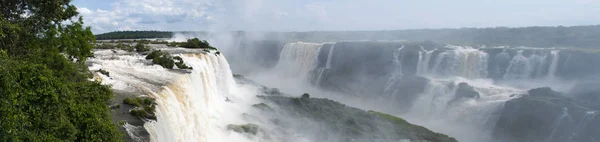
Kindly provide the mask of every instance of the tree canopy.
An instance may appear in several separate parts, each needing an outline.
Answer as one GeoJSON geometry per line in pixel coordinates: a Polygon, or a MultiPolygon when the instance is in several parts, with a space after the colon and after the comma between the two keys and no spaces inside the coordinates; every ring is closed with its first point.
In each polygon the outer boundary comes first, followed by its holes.
{"type": "Polygon", "coordinates": [[[96,82],[89,81],[91,74],[85,65],[86,58],[93,55],[92,51],[95,38],[89,27],[84,27],[74,5],[70,4],[71,0],[2,0],[0,4],[0,122],[0,141],[121,141],[121,136],[116,126],[111,122],[110,111],[108,104],[113,95],[109,87],[96,82]]]}
{"type": "Polygon", "coordinates": [[[114,31],[116,32],[112,32],[95,35],[98,40],[119,39],[134,39],[153,38],[171,38],[173,34],[172,32],[160,31],[114,31]]]}

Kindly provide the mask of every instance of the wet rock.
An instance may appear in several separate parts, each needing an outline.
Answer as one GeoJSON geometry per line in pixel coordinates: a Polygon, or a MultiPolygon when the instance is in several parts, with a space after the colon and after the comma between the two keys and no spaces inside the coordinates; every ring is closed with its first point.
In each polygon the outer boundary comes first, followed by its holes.
{"type": "Polygon", "coordinates": [[[520,141],[543,142],[562,142],[567,141],[586,142],[599,140],[600,136],[592,133],[599,131],[597,126],[600,125],[600,119],[592,119],[591,112],[595,111],[581,104],[583,103],[568,97],[562,96],[560,92],[556,92],[549,88],[538,88],[529,90],[528,95],[506,102],[505,106],[501,111],[499,118],[493,130],[493,136],[500,141],[520,141]]]}

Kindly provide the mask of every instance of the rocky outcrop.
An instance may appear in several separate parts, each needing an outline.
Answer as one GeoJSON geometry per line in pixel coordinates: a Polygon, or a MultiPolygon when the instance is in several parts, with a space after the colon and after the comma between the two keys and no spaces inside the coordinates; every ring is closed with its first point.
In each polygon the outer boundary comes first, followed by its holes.
{"type": "Polygon", "coordinates": [[[536,88],[528,91],[528,95],[507,102],[493,131],[494,138],[500,141],[519,141],[542,142],[560,142],[569,141],[582,142],[599,141],[600,137],[594,133],[600,131],[600,117],[597,116],[598,112],[582,105],[578,101],[568,97],[564,97],[562,93],[554,91],[549,88],[536,88]]]}
{"type": "Polygon", "coordinates": [[[454,98],[450,101],[449,100],[448,105],[452,105],[462,100],[469,99],[478,99],[480,98],[480,94],[471,86],[467,83],[462,82],[458,84],[455,94],[454,98]]]}
{"type": "Polygon", "coordinates": [[[308,135],[315,134],[312,140],[327,141],[348,141],[375,142],[410,141],[423,142],[427,141],[432,142],[456,142],[457,140],[446,135],[433,132],[427,128],[409,123],[401,118],[396,117],[388,114],[372,111],[366,111],[351,107],[345,105],[331,100],[305,97],[301,98],[297,98],[278,96],[263,96],[262,99],[270,103],[277,105],[279,109],[272,114],[286,114],[301,121],[307,121],[305,125],[300,128],[296,128],[296,126],[289,126],[294,120],[273,118],[275,124],[287,129],[303,129],[300,135],[308,135]],[[320,124],[315,128],[309,125],[315,123],[320,124]]]}

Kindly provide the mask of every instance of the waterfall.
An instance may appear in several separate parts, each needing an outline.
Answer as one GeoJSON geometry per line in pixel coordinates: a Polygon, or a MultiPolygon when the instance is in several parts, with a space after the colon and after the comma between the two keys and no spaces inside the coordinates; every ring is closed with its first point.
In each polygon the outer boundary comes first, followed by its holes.
{"type": "Polygon", "coordinates": [[[314,86],[319,86],[322,81],[322,77],[325,72],[327,72],[327,70],[331,69],[331,62],[332,58],[336,43],[333,43],[330,48],[327,57],[327,59],[325,67],[323,68],[318,69],[318,76],[315,84],[317,84],[314,86]]]}
{"type": "Polygon", "coordinates": [[[550,52],[552,59],[550,66],[548,70],[548,74],[547,77],[551,79],[554,79],[555,78],[555,74],[558,66],[559,54],[558,55],[559,51],[560,50],[554,50],[550,52]]]}
{"type": "Polygon", "coordinates": [[[234,138],[225,128],[227,124],[234,123],[241,113],[233,108],[235,104],[243,100],[239,96],[235,94],[236,88],[228,63],[223,56],[208,54],[197,54],[195,55],[186,55],[182,57],[186,63],[193,67],[193,71],[189,74],[181,76],[173,82],[167,86],[164,86],[162,91],[150,94],[156,100],[157,106],[156,111],[157,121],[147,123],[146,128],[150,133],[152,141],[228,141],[234,138]],[[225,101],[230,99],[231,102],[225,101]]]}
{"type": "Polygon", "coordinates": [[[491,80],[471,80],[463,78],[457,78],[441,79],[431,78],[424,92],[420,94],[414,102],[408,113],[405,115],[408,120],[414,121],[414,123],[425,126],[455,137],[460,140],[477,141],[486,141],[490,138],[489,131],[493,129],[500,116],[500,112],[504,106],[505,102],[515,98],[514,94],[524,93],[523,90],[495,85],[491,80]],[[479,98],[467,98],[457,99],[458,84],[464,82],[471,85],[480,96],[479,98]],[[471,136],[459,135],[465,131],[476,133],[478,139],[471,136]],[[451,128],[447,128],[449,123],[458,127],[451,128]],[[450,102],[457,101],[453,103],[450,102]]]}
{"type": "Polygon", "coordinates": [[[400,55],[404,46],[402,46],[394,51],[392,60],[394,69],[391,74],[385,86],[386,86],[383,91],[385,94],[392,95],[396,94],[396,91],[398,91],[398,89],[394,89],[394,91],[390,91],[390,89],[394,88],[394,85],[401,80],[403,75],[402,70],[402,63],[404,56],[404,54],[403,53],[401,57],[400,55]]]}
{"type": "Polygon", "coordinates": [[[557,130],[563,122],[564,121],[569,119],[570,117],[569,113],[568,112],[568,108],[564,107],[561,114],[555,121],[553,125],[552,130],[550,134],[546,140],[546,142],[552,142],[552,140],[557,130]]]}
{"type": "Polygon", "coordinates": [[[590,121],[591,121],[595,120],[597,115],[600,114],[599,112],[595,111],[587,111],[574,129],[571,136],[570,136],[568,141],[573,141],[573,139],[578,137],[579,134],[586,128],[590,121]]]}
{"type": "Polygon", "coordinates": [[[328,53],[327,60],[325,68],[330,69],[331,67],[331,60],[333,56],[333,52],[335,48],[335,44],[336,46],[335,42],[330,48],[329,52],[328,53]]]}
{"type": "Polygon", "coordinates": [[[419,58],[417,65],[417,69],[416,73],[417,75],[421,75],[428,74],[429,72],[429,64],[431,57],[432,53],[436,51],[438,49],[433,49],[435,50],[427,51],[425,50],[419,51],[419,58]]]}
{"type": "Polygon", "coordinates": [[[510,62],[510,63],[504,76],[504,79],[508,80],[515,79],[526,79],[530,78],[533,69],[529,60],[529,59],[524,56],[523,55],[523,50],[521,50],[517,52],[517,53],[510,62]]]}
{"type": "Polygon", "coordinates": [[[453,46],[447,46],[452,49],[444,51],[437,56],[434,65],[432,72],[434,72],[434,75],[445,77],[459,76],[469,78],[486,78],[488,73],[487,70],[488,58],[489,58],[487,53],[471,47],[453,46]]]}
{"type": "Polygon", "coordinates": [[[294,43],[287,43],[284,47],[280,54],[280,58],[277,64],[274,69],[278,72],[280,76],[294,78],[298,79],[305,80],[309,77],[310,71],[314,69],[317,63],[317,59],[320,49],[324,44],[311,43],[299,42],[294,43]]]}

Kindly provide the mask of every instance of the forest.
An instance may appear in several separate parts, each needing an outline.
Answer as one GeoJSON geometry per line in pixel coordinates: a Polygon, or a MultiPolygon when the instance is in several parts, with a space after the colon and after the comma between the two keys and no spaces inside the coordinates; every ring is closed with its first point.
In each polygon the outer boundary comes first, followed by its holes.
{"type": "Polygon", "coordinates": [[[112,32],[100,34],[96,35],[96,39],[99,40],[119,39],[136,39],[155,38],[171,38],[173,34],[172,32],[162,31],[114,31],[116,32],[112,32]]]}
{"type": "MultiPolygon", "coordinates": [[[[348,40],[399,40],[422,41],[431,41],[446,44],[466,45],[477,46],[481,45],[492,46],[518,46],[541,47],[568,47],[591,48],[598,48],[597,45],[600,45],[600,34],[600,25],[591,25],[589,26],[573,26],[569,27],[561,26],[548,26],[544,27],[540,26],[511,28],[507,27],[477,28],[441,29],[425,29],[403,30],[371,31],[321,31],[299,32],[271,32],[266,34],[267,39],[293,40],[322,42],[348,40]]],[[[97,39],[120,39],[143,38],[171,38],[174,32],[142,31],[119,31],[96,35],[97,39]]],[[[245,36],[244,32],[238,32],[234,35],[245,36]]],[[[189,34],[195,32],[180,32],[189,34]]]]}
{"type": "Polygon", "coordinates": [[[122,135],[117,128],[111,121],[109,102],[113,98],[113,93],[109,86],[102,85],[98,82],[88,80],[92,75],[85,64],[87,58],[93,56],[92,48],[96,37],[91,33],[91,28],[83,26],[82,18],[77,16],[78,14],[76,6],[72,5],[70,0],[52,0],[36,1],[10,0],[0,2],[0,72],[0,129],[0,141],[122,141],[122,135]]]}

